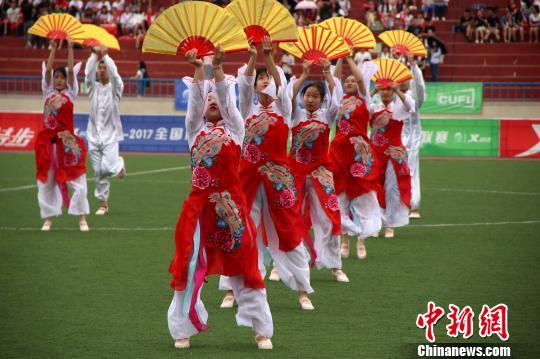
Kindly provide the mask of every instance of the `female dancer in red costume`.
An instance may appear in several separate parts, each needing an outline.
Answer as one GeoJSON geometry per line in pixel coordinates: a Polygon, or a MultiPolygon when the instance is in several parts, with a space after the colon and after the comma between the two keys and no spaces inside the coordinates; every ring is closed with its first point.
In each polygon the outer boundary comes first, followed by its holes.
{"type": "Polygon", "coordinates": [[[168,313],[169,330],[177,348],[188,348],[190,336],[207,329],[208,315],[201,300],[202,285],[207,275],[220,274],[228,276],[233,291],[238,303],[237,324],[254,328],[259,349],[272,349],[271,338],[273,331],[272,318],[267,301],[263,280],[258,269],[256,235],[256,228],[251,220],[240,182],[238,167],[244,135],[243,120],[236,106],[234,79],[226,78],[222,68],[224,53],[218,46],[213,61],[215,85],[204,80],[204,69],[202,60],[196,58],[196,49],[187,53],[188,62],[195,67],[195,75],[190,87],[190,95],[186,119],[188,142],[191,150],[192,176],[192,189],[184,204],[175,232],[176,251],[169,270],[173,276],[171,285],[175,291],[168,313]],[[215,92],[210,92],[211,87],[215,87],[215,92]]]}
{"type": "Polygon", "coordinates": [[[79,216],[79,225],[81,232],[90,230],[86,221],[89,210],[87,195],[86,169],[85,164],[86,148],[82,139],[75,135],[73,117],[73,103],[78,94],[78,83],[76,77],[81,64],[73,65],[73,42],[68,39],[68,68],[59,67],[52,71],[53,67],[57,45],[56,40],[51,40],[50,45],[51,49],[47,64],[42,64],[42,89],[45,100],[43,128],[37,135],[35,146],[35,156],[37,173],[38,199],[41,216],[44,220],[41,230],[50,231],[52,224],[52,217],[62,215],[62,201],[68,208],[68,214],[79,216]],[[70,199],[68,194],[67,183],[71,186],[73,193],[70,199]]]}
{"type": "MultiPolygon", "coordinates": [[[[291,101],[287,92],[285,77],[281,69],[276,66],[273,59],[273,47],[270,38],[266,37],[263,41],[263,52],[266,68],[255,70],[257,51],[255,47],[251,45],[249,63],[238,71],[238,81],[240,96],[240,110],[245,122],[246,133],[243,144],[242,159],[240,163],[240,177],[251,217],[257,226],[259,254],[259,268],[263,277],[266,273],[263,258],[263,231],[266,238],[269,251],[281,278],[288,287],[298,292],[299,301],[303,310],[313,310],[314,308],[308,296],[313,290],[310,284],[310,273],[307,252],[302,241],[308,233],[303,223],[300,211],[300,203],[292,172],[288,164],[287,153],[287,143],[291,119],[291,101]],[[255,105],[253,100],[255,92],[258,100],[255,105]]],[[[222,307],[232,307],[234,298],[229,291],[223,300],[222,307]]],[[[227,291],[230,287],[225,277],[220,280],[220,289],[227,291]]]]}
{"type": "MultiPolygon", "coordinates": [[[[371,99],[366,87],[378,67],[372,62],[364,62],[361,72],[351,57],[347,57],[347,62],[352,74],[346,78],[344,84],[345,95],[342,101],[336,124],[336,134],[330,148],[330,155],[333,165],[336,191],[338,195],[341,212],[342,233],[357,237],[357,258],[364,259],[367,255],[365,243],[366,238],[377,234],[381,228],[381,212],[377,198],[379,169],[377,157],[367,134],[369,115],[368,107],[371,99]]],[[[349,255],[349,243],[347,238],[342,238],[341,247],[341,253],[346,259],[349,255]]],[[[341,77],[343,59],[339,59],[334,73],[337,78],[341,77]]]]}
{"type": "Polygon", "coordinates": [[[410,172],[407,162],[407,152],[402,142],[403,115],[401,113],[405,111],[409,114],[413,112],[415,108],[414,100],[407,94],[403,93],[397,83],[391,83],[387,86],[377,83],[371,95],[380,93],[381,103],[370,105],[370,113],[371,141],[380,162],[379,183],[381,187],[379,194],[379,202],[383,210],[383,224],[386,228],[385,237],[390,238],[394,236],[394,228],[404,226],[409,223],[409,213],[411,197],[411,181],[410,172]]]}
{"type": "Polygon", "coordinates": [[[327,83],[313,82],[301,89],[309,74],[313,61],[303,61],[303,73],[293,85],[292,98],[293,110],[292,147],[289,157],[295,178],[298,191],[302,196],[304,218],[311,218],[307,222],[312,224],[314,234],[315,264],[318,268],[329,268],[339,282],[350,282],[342,268],[340,252],[341,223],[338,199],[334,189],[334,181],[328,154],[330,128],[336,118],[339,107],[340,96],[338,94],[341,83],[332,76],[330,62],[326,59],[321,59],[320,63],[327,83]],[[297,108],[296,100],[300,91],[304,108],[297,108]],[[327,108],[321,108],[326,96],[327,108]]]}

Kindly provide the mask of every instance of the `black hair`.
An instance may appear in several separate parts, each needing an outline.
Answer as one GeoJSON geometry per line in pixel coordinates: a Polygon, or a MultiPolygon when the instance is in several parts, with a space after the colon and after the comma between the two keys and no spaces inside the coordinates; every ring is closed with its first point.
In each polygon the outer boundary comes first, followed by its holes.
{"type": "Polygon", "coordinates": [[[105,61],[104,60],[100,60],[98,63],[98,65],[103,64],[105,64],[105,61]]]}
{"type": "Polygon", "coordinates": [[[307,85],[301,90],[301,96],[303,97],[308,89],[312,87],[316,88],[320,94],[321,95],[321,99],[324,99],[326,92],[326,88],[324,84],[322,82],[318,81],[316,82],[314,82],[307,85]]]}
{"type": "Polygon", "coordinates": [[[65,67],[58,67],[54,69],[53,74],[53,78],[57,73],[61,73],[67,80],[67,72],[65,67]]]}
{"type": "Polygon", "coordinates": [[[256,71],[255,82],[254,86],[256,86],[257,81],[260,75],[265,74],[269,76],[268,70],[265,68],[257,68],[256,71]]]}

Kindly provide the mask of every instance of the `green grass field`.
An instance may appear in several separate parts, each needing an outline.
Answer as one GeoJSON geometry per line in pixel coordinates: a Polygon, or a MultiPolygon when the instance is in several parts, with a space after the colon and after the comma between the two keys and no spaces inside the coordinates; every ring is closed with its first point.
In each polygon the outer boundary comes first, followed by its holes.
{"type": "MultiPolygon", "coordinates": [[[[0,357],[130,358],[214,357],[219,358],[263,357],[342,358],[413,358],[416,351],[415,343],[425,343],[424,332],[415,326],[416,315],[426,312],[427,301],[432,300],[447,310],[450,302],[460,306],[470,305],[475,311],[475,335],[469,340],[447,338],[445,334],[446,317],[436,325],[437,342],[501,343],[498,337],[483,339],[478,336],[478,318],[482,304],[506,303],[509,307],[509,332],[515,358],[540,358],[539,335],[540,303],[538,299],[540,240],[540,161],[453,160],[422,160],[423,219],[412,222],[410,226],[396,231],[396,239],[369,239],[366,261],[350,258],[344,261],[344,269],[352,282],[348,284],[336,283],[328,271],[312,271],[314,312],[301,312],[294,293],[280,283],[268,282],[268,297],[274,320],[274,351],[269,353],[258,352],[250,329],[236,327],[233,310],[219,310],[222,293],[217,291],[217,277],[210,277],[203,296],[210,318],[210,330],[192,338],[192,347],[188,352],[175,350],[167,329],[166,312],[172,295],[167,269],[173,254],[173,228],[190,187],[189,159],[184,156],[126,156],[128,175],[124,181],[113,180],[110,215],[101,218],[89,216],[90,233],[79,233],[76,218],[65,215],[55,220],[51,233],[42,233],[35,188],[15,188],[35,184],[33,155],[0,153],[0,357]],[[163,172],[139,173],[169,168],[163,172]]],[[[89,196],[92,213],[98,207],[89,181],[89,196]]]]}

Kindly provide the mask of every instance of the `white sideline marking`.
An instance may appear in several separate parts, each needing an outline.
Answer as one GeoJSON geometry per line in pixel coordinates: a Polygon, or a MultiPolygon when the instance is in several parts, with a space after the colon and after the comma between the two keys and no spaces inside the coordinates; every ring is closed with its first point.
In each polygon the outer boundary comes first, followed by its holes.
{"type": "Polygon", "coordinates": [[[540,220],[528,220],[526,221],[513,221],[491,222],[487,222],[465,223],[457,223],[425,224],[412,224],[402,228],[413,227],[447,227],[470,226],[486,226],[495,225],[518,224],[533,224],[540,223],[540,220]]]}
{"type": "Polygon", "coordinates": [[[449,188],[425,188],[428,190],[447,192],[458,192],[475,193],[479,193],[502,194],[517,195],[532,196],[539,196],[540,192],[518,192],[508,191],[486,190],[469,189],[449,188]]]}
{"type": "MultiPolygon", "coordinates": [[[[540,220],[528,220],[524,221],[513,221],[491,222],[461,223],[452,223],[430,224],[413,224],[401,228],[414,227],[452,227],[475,226],[509,225],[514,224],[535,224],[540,223],[540,220]]],[[[91,227],[90,231],[170,231],[174,230],[174,227],[102,227],[91,227]]],[[[0,226],[0,231],[40,231],[40,228],[36,227],[12,227],[0,226]]],[[[51,231],[80,231],[76,226],[72,227],[54,227],[54,224],[51,231]]]]}
{"type": "MultiPolygon", "coordinates": [[[[179,167],[175,167],[144,171],[134,172],[127,173],[126,177],[127,177],[150,174],[157,173],[168,172],[178,170],[190,169],[190,166],[181,166],[179,167]]],[[[27,185],[23,186],[15,187],[0,188],[0,192],[9,192],[30,189],[37,188],[37,185],[27,185]]],[[[94,180],[93,178],[89,178],[87,182],[93,182],[94,180]]]]}

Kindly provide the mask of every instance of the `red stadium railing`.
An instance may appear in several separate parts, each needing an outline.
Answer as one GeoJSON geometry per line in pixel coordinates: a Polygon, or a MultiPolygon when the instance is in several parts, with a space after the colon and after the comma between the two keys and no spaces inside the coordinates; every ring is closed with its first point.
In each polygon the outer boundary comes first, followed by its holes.
{"type": "MultiPolygon", "coordinates": [[[[540,98],[540,82],[483,82],[483,96],[485,100],[494,101],[538,101],[540,98]]],[[[10,75],[0,75],[0,95],[16,94],[19,95],[41,95],[41,77],[36,75],[34,76],[10,75]]],[[[175,79],[165,78],[151,78],[145,92],[144,96],[151,97],[174,97],[175,91],[175,79]]],[[[125,85],[124,96],[136,96],[138,79],[130,78],[123,79],[125,85]]],[[[84,78],[79,77],[79,82],[84,91],[83,84],[84,78]]],[[[85,94],[82,90],[80,94],[85,94]]]]}

